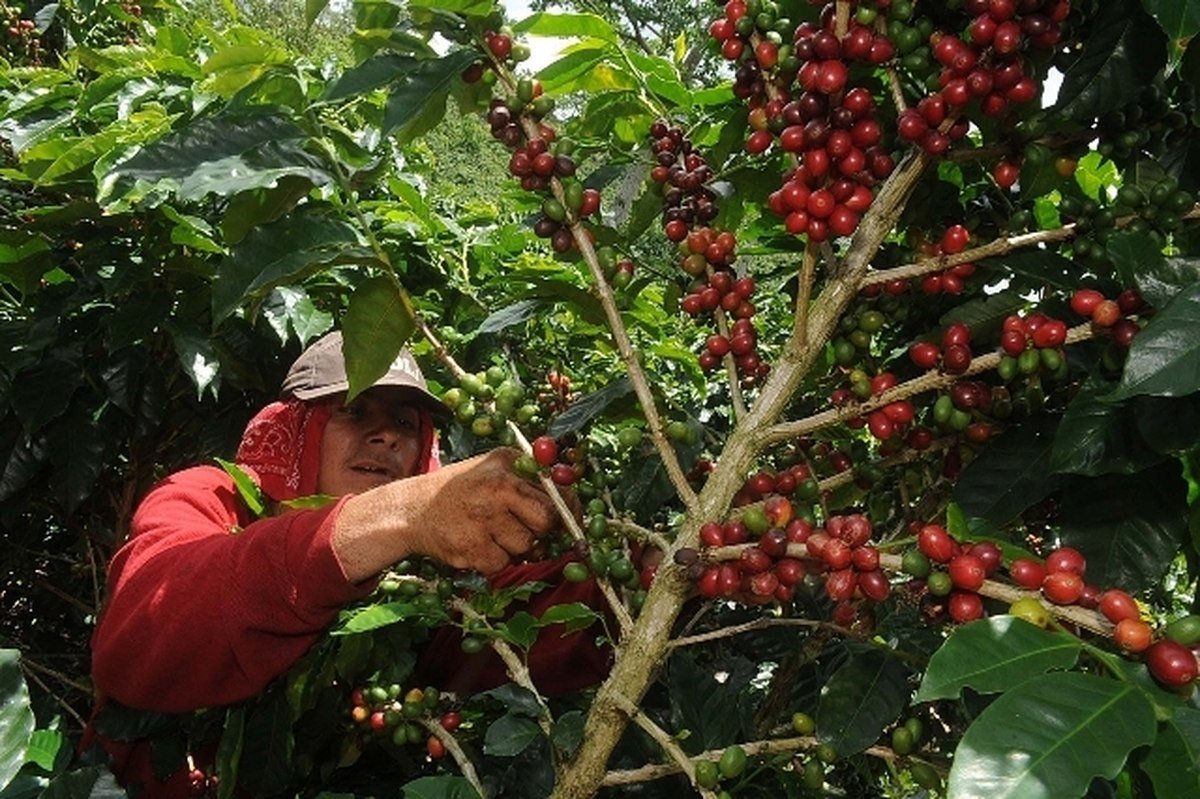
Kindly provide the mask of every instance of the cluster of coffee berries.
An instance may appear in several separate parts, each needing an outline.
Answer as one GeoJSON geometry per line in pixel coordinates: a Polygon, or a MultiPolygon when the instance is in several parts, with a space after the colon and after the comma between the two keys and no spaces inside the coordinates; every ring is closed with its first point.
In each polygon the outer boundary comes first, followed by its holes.
{"type": "Polygon", "coordinates": [[[747,543],[752,537],[756,539],[754,544],[741,550],[737,559],[710,563],[696,557],[696,552],[682,551],[676,555],[677,560],[690,568],[700,594],[707,597],[733,597],[744,595],[786,603],[793,598],[795,587],[807,573],[804,562],[788,554],[789,544],[802,544],[812,532],[812,525],[805,518],[794,518],[791,501],[782,495],[771,495],[765,502],[747,507],[740,517],[724,522],[707,522],[700,528],[700,541],[706,547],[722,547],[747,543]]]}
{"type": "Polygon", "coordinates": [[[1147,307],[1139,292],[1134,289],[1123,290],[1115,299],[1106,298],[1100,291],[1093,289],[1079,289],[1071,297],[1070,304],[1072,311],[1081,316],[1091,320],[1092,324],[1099,328],[1109,329],[1114,343],[1121,348],[1127,348],[1140,330],[1138,323],[1130,317],[1146,312],[1147,307]]]}
{"type": "MultiPolygon", "coordinates": [[[[1157,640],[1154,629],[1143,617],[1137,602],[1125,591],[1115,588],[1103,590],[1085,581],[1086,559],[1078,550],[1063,545],[1050,552],[1043,563],[1029,558],[1015,558],[1009,566],[1009,575],[1014,584],[1031,591],[1040,591],[1041,595],[1056,605],[1077,605],[1096,610],[1113,624],[1112,637],[1118,647],[1128,654],[1142,654],[1151,673],[1161,684],[1176,688],[1190,685],[1197,677],[1198,666],[1195,652],[1190,648],[1200,642],[1200,618],[1183,617],[1165,626],[1157,640]]],[[[1025,615],[1028,620],[1045,625],[1049,614],[1044,617],[1025,615]]]]}
{"type": "Polygon", "coordinates": [[[881,311],[874,308],[868,308],[855,312],[848,312],[841,317],[836,335],[830,340],[835,362],[840,366],[847,367],[852,366],[859,361],[861,357],[869,352],[874,335],[882,329],[887,322],[887,315],[881,311]]]}
{"type": "MultiPolygon", "coordinates": [[[[820,488],[808,463],[798,462],[777,472],[766,469],[761,469],[748,477],[736,493],[732,501],[734,507],[749,505],[776,494],[791,498],[803,504],[792,508],[793,516],[814,521],[809,504],[819,498],[820,488]]],[[[816,460],[826,459],[831,456],[826,442],[818,442],[810,445],[810,451],[816,460]],[[824,448],[822,452],[815,452],[814,447],[824,448]]],[[[849,468],[849,459],[841,453],[832,453],[837,463],[833,471],[843,471],[849,468]]]]}
{"type": "MultiPolygon", "coordinates": [[[[363,748],[372,741],[389,741],[398,748],[423,745],[428,756],[434,759],[442,758],[446,753],[445,744],[435,735],[429,734],[420,722],[436,714],[442,697],[436,687],[412,688],[406,692],[399,683],[387,685],[368,685],[355,688],[350,692],[348,716],[351,725],[359,733],[358,744],[363,748]]],[[[462,721],[461,712],[450,709],[440,713],[439,722],[448,733],[457,730],[462,721]]]]}
{"type": "Polygon", "coordinates": [[[554,483],[564,486],[572,485],[583,476],[587,440],[579,441],[572,434],[561,441],[549,435],[542,435],[531,441],[531,452],[527,462],[525,458],[520,458],[515,465],[518,471],[524,473],[545,471],[554,483]]]}
{"type": "Polygon", "coordinates": [[[906,553],[902,562],[902,568],[911,575],[925,580],[929,594],[934,597],[945,598],[947,610],[951,619],[960,623],[980,618],[984,615],[983,601],[978,592],[986,580],[998,570],[1002,561],[1002,552],[996,544],[985,541],[963,546],[953,539],[942,525],[931,523],[918,526],[917,549],[906,553]]]}
{"type": "MultiPolygon", "coordinates": [[[[936,80],[937,90],[922,98],[915,107],[901,112],[896,128],[901,137],[915,143],[929,154],[939,155],[947,151],[953,142],[965,136],[969,125],[964,113],[970,103],[977,101],[982,115],[993,118],[1005,116],[1013,105],[1024,105],[1035,99],[1040,91],[1039,80],[1029,72],[1022,51],[1052,49],[1060,37],[1060,25],[1070,12],[1070,0],[965,0],[963,10],[973,17],[963,38],[946,32],[933,32],[929,38],[932,56],[940,67],[936,80]]],[[[895,2],[888,12],[899,18],[895,2]]]]}
{"type": "Polygon", "coordinates": [[[930,341],[919,341],[910,346],[909,355],[912,362],[920,368],[929,370],[939,367],[949,374],[961,374],[967,370],[973,358],[971,346],[971,331],[969,326],[961,322],[956,322],[947,326],[943,332],[940,344],[930,341]]]}
{"type": "MultiPolygon", "coordinates": [[[[907,399],[898,399],[888,403],[864,416],[853,417],[847,420],[847,425],[853,428],[866,427],[877,440],[886,441],[896,436],[903,436],[909,423],[914,419],[916,413],[912,402],[907,399]]],[[[854,369],[848,374],[847,385],[838,388],[831,394],[830,399],[833,405],[839,407],[856,400],[861,401],[877,396],[894,387],[897,383],[895,375],[889,372],[882,372],[870,377],[862,369],[854,369]]]]}
{"type": "Polygon", "coordinates": [[[1195,108],[1194,86],[1183,87],[1183,95],[1171,99],[1160,85],[1151,84],[1143,88],[1136,98],[1121,107],[1106,113],[1098,119],[1099,142],[1097,149],[1100,155],[1120,163],[1145,151],[1156,155],[1164,149],[1176,147],[1191,135],[1188,121],[1195,108]]]}
{"type": "Polygon", "coordinates": [[[699,787],[711,791],[719,787],[723,780],[736,780],[744,773],[749,762],[748,755],[741,745],[734,744],[725,748],[716,760],[701,759],[695,762],[694,769],[694,782],[699,787]]]}
{"type": "Polygon", "coordinates": [[[473,434],[481,438],[499,436],[502,443],[512,443],[507,423],[511,419],[522,425],[537,424],[540,419],[540,410],[536,404],[526,402],[525,390],[517,380],[510,378],[507,370],[500,366],[494,365],[483,372],[466,374],[461,377],[458,385],[447,389],[441,397],[442,401],[454,414],[456,421],[465,426],[469,426],[473,434]]]}
{"type": "MultiPolygon", "coordinates": [[[[969,261],[956,264],[942,271],[930,273],[923,276],[919,284],[922,292],[927,295],[934,296],[941,294],[960,295],[964,288],[963,281],[975,273],[976,265],[969,261]]],[[[945,230],[939,242],[926,244],[921,249],[922,255],[935,258],[957,254],[965,250],[970,240],[970,232],[962,225],[955,224],[945,230]]]]}
{"type": "Polygon", "coordinates": [[[10,6],[0,1],[0,18],[4,25],[4,34],[0,38],[0,55],[9,61],[39,64],[42,45],[34,20],[21,17],[22,11],[21,6],[10,6]]]}
{"type": "Polygon", "coordinates": [[[531,53],[528,45],[514,39],[512,31],[506,27],[502,27],[498,30],[489,30],[484,33],[483,40],[488,53],[497,63],[511,68],[517,64],[528,59],[531,53]]]}
{"type": "MultiPolygon", "coordinates": [[[[512,151],[509,162],[509,173],[519,179],[523,190],[543,193],[541,211],[532,228],[539,237],[548,239],[554,251],[562,255],[578,246],[571,225],[598,212],[601,200],[599,190],[584,187],[575,176],[577,167],[573,156],[574,144],[570,139],[558,137],[554,128],[543,121],[553,108],[553,100],[545,94],[539,81],[522,76],[513,83],[514,89],[507,97],[491,99],[486,118],[492,136],[512,151]]],[[[508,32],[486,34],[484,43],[497,65],[522,60],[517,53],[528,54],[528,47],[513,40],[508,32]]],[[[476,77],[473,65],[464,79],[476,77]]]]}
{"type": "Polygon", "coordinates": [[[997,402],[1007,399],[1007,390],[1002,387],[993,388],[979,380],[957,380],[946,393],[939,394],[931,409],[930,420],[935,428],[943,431],[959,433],[970,443],[982,443],[991,437],[993,430],[992,423],[983,415],[992,413],[997,402]]]}
{"type": "Polygon", "coordinates": [[[697,359],[703,370],[715,369],[726,355],[732,355],[743,385],[750,386],[765,378],[770,368],[757,353],[757,336],[752,320],[756,310],[751,300],[756,288],[753,278],[746,276],[738,277],[732,268],[737,256],[735,235],[728,231],[718,231],[708,225],[719,213],[715,191],[708,185],[714,173],[681,128],[660,119],[650,126],[651,149],[656,161],[649,176],[660,188],[663,204],[663,225],[665,237],[679,245],[681,269],[697,279],[681,301],[681,310],[693,317],[712,313],[718,329],[707,340],[697,359]],[[726,326],[727,317],[733,317],[733,324],[726,326]]]}

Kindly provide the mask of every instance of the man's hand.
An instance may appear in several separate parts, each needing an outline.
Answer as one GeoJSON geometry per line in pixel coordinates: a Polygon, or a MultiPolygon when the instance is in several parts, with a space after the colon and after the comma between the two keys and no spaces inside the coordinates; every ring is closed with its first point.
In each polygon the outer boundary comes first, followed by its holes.
{"type": "MultiPolygon", "coordinates": [[[[511,448],[501,448],[426,474],[390,483],[347,500],[335,527],[333,546],[348,576],[355,581],[368,578],[392,563],[412,555],[425,555],[454,568],[494,573],[532,551],[538,540],[562,529],[562,520],[551,498],[538,483],[518,476],[512,468],[519,451],[511,448]]],[[[576,517],[580,503],[569,491],[563,495],[576,517]]]]}

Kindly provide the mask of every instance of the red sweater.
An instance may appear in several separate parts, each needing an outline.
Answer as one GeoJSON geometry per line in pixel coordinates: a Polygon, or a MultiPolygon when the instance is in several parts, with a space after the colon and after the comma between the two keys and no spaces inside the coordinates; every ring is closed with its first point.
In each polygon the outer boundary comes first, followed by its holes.
{"type": "MultiPolygon", "coordinates": [[[[111,699],[138,709],[178,714],[250,699],[301,658],[346,603],[369,594],[375,582],[349,583],[331,546],[331,535],[344,500],[317,510],[294,511],[253,521],[228,474],[216,467],[200,466],[174,474],[149,493],[134,515],[130,539],[114,556],[108,575],[108,601],[93,637],[93,679],[101,702],[111,699]]],[[[562,694],[599,682],[607,671],[609,653],[592,645],[598,630],[590,629],[564,636],[545,630],[529,656],[535,681],[544,694],[562,694]]],[[[491,650],[472,656],[461,653],[457,629],[440,630],[420,655],[417,672],[424,681],[462,692],[482,691],[506,681],[503,665],[491,650]]],[[[536,616],[554,604],[580,601],[600,609],[602,601],[594,584],[561,581],[561,561],[512,566],[492,578],[496,586],[543,579],[553,585],[533,597],[524,609],[536,616]]],[[[181,768],[167,785],[152,783],[148,745],[104,743],[112,754],[118,780],[148,783],[146,797],[187,795],[186,770],[181,768]]]]}

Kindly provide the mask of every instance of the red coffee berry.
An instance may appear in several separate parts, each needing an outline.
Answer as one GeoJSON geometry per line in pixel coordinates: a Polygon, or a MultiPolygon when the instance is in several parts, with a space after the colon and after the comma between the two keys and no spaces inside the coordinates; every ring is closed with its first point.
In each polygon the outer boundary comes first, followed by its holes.
{"type": "Polygon", "coordinates": [[[918,548],[928,557],[932,560],[941,563],[949,562],[954,553],[954,542],[943,526],[935,524],[927,524],[922,527],[918,534],[918,548]]]}
{"type": "Polygon", "coordinates": [[[1030,590],[1038,590],[1042,586],[1047,573],[1045,567],[1036,561],[1026,558],[1015,558],[1009,566],[1009,576],[1015,585],[1030,590]]]}
{"type": "Polygon", "coordinates": [[[1111,327],[1121,318],[1121,314],[1118,304],[1112,300],[1103,299],[1094,306],[1091,313],[1092,322],[1097,326],[1104,328],[1111,327]]]}
{"type": "Polygon", "coordinates": [[[951,593],[948,603],[948,611],[951,618],[958,623],[966,623],[983,617],[984,611],[982,600],[979,595],[971,592],[955,590],[951,593]]]}
{"type": "Polygon", "coordinates": [[[961,554],[951,559],[948,568],[948,572],[954,584],[957,588],[969,591],[977,591],[983,584],[986,578],[986,570],[982,561],[973,555],[967,554],[961,554]]]}
{"type": "Polygon", "coordinates": [[[558,443],[553,437],[547,436],[540,436],[531,443],[532,454],[535,461],[542,467],[549,467],[558,461],[558,443]]]}
{"type": "Polygon", "coordinates": [[[1080,575],[1072,572],[1062,571],[1053,571],[1048,573],[1042,585],[1042,593],[1053,603],[1065,605],[1075,603],[1083,593],[1084,583],[1080,575]]]}
{"type": "Polygon", "coordinates": [[[1048,573],[1059,572],[1069,572],[1081,576],[1086,572],[1086,560],[1080,551],[1072,547],[1064,546],[1055,549],[1046,558],[1046,569],[1048,573]]]}
{"type": "Polygon", "coordinates": [[[1135,653],[1144,651],[1150,645],[1153,633],[1150,625],[1138,618],[1124,618],[1117,622],[1113,631],[1113,639],[1120,648],[1128,652],[1135,653]]]}
{"type": "Polygon", "coordinates": [[[1169,687],[1177,688],[1189,685],[1196,679],[1198,670],[1196,658],[1192,651],[1168,638],[1152,644],[1146,651],[1145,657],[1147,666],[1156,680],[1169,687]]]}
{"type": "Polygon", "coordinates": [[[1077,314],[1084,317],[1092,317],[1095,308],[1106,299],[1101,292],[1093,289],[1080,289],[1075,292],[1070,301],[1070,305],[1073,311],[1077,314]]]}
{"type": "Polygon", "coordinates": [[[1115,624],[1125,619],[1140,619],[1140,611],[1135,600],[1126,592],[1120,589],[1110,589],[1100,594],[1098,598],[1098,609],[1109,621],[1115,624]]]}

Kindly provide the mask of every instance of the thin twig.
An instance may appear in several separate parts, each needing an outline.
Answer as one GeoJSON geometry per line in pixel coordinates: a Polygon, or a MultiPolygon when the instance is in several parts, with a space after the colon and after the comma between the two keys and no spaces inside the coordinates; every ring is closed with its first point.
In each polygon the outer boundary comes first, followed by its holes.
{"type": "MultiPolygon", "coordinates": [[[[763,441],[769,444],[805,435],[829,425],[869,413],[894,401],[907,398],[923,392],[948,387],[966,377],[996,368],[1003,354],[998,350],[974,358],[963,373],[951,374],[939,371],[933,371],[896,385],[885,391],[860,403],[853,403],[824,411],[796,421],[780,423],[766,430],[762,435],[763,441]]],[[[1096,333],[1090,322],[1068,329],[1065,344],[1071,344],[1094,337],[1096,333]]]]}
{"type": "Polygon", "coordinates": [[[437,719],[426,718],[419,720],[421,724],[444,745],[455,761],[464,777],[478,793],[481,798],[487,797],[488,795],[478,775],[473,762],[460,745],[455,736],[445,729],[437,719]]]}
{"type": "Polygon", "coordinates": [[[85,727],[87,723],[69,702],[49,687],[46,682],[38,676],[38,672],[43,673],[90,696],[92,692],[90,687],[85,686],[58,672],[30,661],[26,655],[22,655],[20,663],[22,668],[29,679],[36,683],[49,695],[74,719],[81,729],[85,727]]]}
{"type": "Polygon", "coordinates": [[[670,756],[674,762],[676,773],[685,773],[701,796],[707,799],[716,799],[716,794],[708,788],[697,785],[695,781],[695,766],[693,761],[678,745],[673,738],[650,719],[632,702],[619,694],[617,703],[626,714],[642,729],[656,741],[666,754],[670,756]]]}

